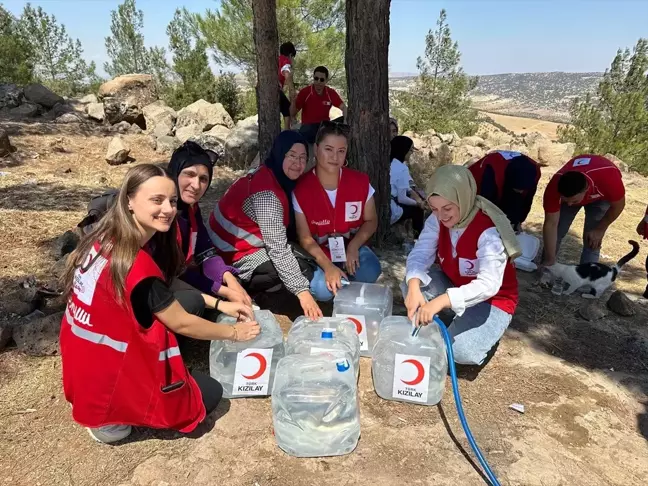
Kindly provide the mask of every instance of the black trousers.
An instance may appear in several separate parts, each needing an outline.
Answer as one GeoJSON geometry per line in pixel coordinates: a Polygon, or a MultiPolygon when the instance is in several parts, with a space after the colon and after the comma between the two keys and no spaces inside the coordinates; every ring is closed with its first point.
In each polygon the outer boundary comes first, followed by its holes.
{"type": "MultiPolygon", "coordinates": [[[[271,261],[267,261],[256,268],[248,282],[243,284],[247,291],[253,296],[283,284],[275,267],[271,261]]],[[[308,260],[295,255],[300,268],[301,272],[310,282],[313,278],[314,270],[308,260]]]]}
{"type": "Polygon", "coordinates": [[[424,210],[418,206],[402,205],[398,204],[403,208],[403,213],[401,217],[398,221],[398,223],[411,219],[414,232],[414,237],[417,238],[423,230],[425,218],[424,210]]]}
{"type": "Polygon", "coordinates": [[[202,394],[202,400],[208,415],[211,412],[216,409],[223,395],[223,387],[219,382],[210,376],[196,371],[192,371],[191,374],[195,380],[202,394]]]}

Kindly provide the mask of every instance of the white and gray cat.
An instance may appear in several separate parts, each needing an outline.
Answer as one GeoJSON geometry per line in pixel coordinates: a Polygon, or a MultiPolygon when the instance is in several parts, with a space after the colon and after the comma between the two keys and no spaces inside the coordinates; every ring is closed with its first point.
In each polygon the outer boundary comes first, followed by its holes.
{"type": "Polygon", "coordinates": [[[591,287],[589,293],[582,294],[583,298],[595,299],[601,296],[615,281],[622,267],[636,256],[639,252],[639,245],[636,241],[630,240],[629,241],[633,248],[629,253],[624,256],[613,266],[597,263],[585,263],[577,265],[568,265],[557,263],[551,266],[546,267],[554,278],[562,277],[563,283],[567,285],[563,293],[569,295],[581,287],[591,287]]]}

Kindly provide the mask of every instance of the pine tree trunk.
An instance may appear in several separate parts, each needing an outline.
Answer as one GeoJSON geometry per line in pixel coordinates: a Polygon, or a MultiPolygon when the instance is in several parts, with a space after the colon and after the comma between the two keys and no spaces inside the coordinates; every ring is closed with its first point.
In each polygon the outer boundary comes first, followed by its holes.
{"type": "Polygon", "coordinates": [[[389,232],[390,224],[390,183],[389,179],[390,165],[389,155],[390,151],[388,75],[389,20],[390,0],[346,0],[346,57],[345,62],[348,88],[349,108],[348,122],[351,126],[352,139],[349,154],[350,166],[368,174],[372,184],[376,191],[375,198],[378,215],[378,228],[375,238],[376,244],[381,245],[389,232]]]}
{"type": "Polygon", "coordinates": [[[256,53],[257,75],[257,101],[259,128],[259,146],[260,160],[264,160],[271,150],[273,140],[280,133],[278,70],[278,35],[276,13],[276,0],[254,0],[252,4],[253,12],[253,34],[256,53]]]}

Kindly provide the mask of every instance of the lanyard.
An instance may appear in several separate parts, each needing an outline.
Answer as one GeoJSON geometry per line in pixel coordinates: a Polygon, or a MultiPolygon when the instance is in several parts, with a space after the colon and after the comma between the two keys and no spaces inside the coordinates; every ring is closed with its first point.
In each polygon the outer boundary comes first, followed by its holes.
{"type": "MultiPolygon", "coordinates": [[[[185,262],[188,263],[192,260],[194,254],[197,237],[198,227],[196,216],[196,211],[194,207],[190,206],[188,211],[189,215],[190,235],[188,249],[186,257],[185,262]]],[[[182,250],[182,236],[179,223],[180,222],[176,221],[177,229],[177,242],[182,250]]]]}

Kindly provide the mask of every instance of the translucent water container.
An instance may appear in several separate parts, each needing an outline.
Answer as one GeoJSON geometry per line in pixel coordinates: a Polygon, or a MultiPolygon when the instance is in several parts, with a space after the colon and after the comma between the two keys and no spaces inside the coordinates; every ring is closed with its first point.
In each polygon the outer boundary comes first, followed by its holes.
{"type": "MultiPolygon", "coordinates": [[[[255,310],[254,315],[261,328],[261,332],[255,339],[244,342],[239,342],[216,340],[212,341],[210,347],[210,375],[221,383],[223,387],[223,396],[227,398],[258,396],[267,396],[271,394],[274,375],[278,361],[284,356],[283,332],[273,314],[267,310],[255,310]]],[[[218,320],[219,323],[236,324],[236,319],[222,314],[218,320]]]]}
{"type": "Polygon", "coordinates": [[[402,401],[428,405],[434,405],[441,401],[444,390],[448,364],[445,345],[440,331],[435,323],[421,327],[417,335],[411,336],[414,329],[408,317],[392,316],[382,321],[379,337],[373,349],[372,366],[372,374],[375,391],[382,399],[402,401]]]}
{"type": "Polygon", "coordinates": [[[275,438],[279,447],[291,456],[302,457],[318,457],[343,455],[352,452],[356,447],[360,434],[360,424],[359,405],[356,382],[352,367],[346,358],[334,360],[322,355],[295,354],[286,356],[278,362],[272,393],[272,411],[275,438]]]}
{"type": "Polygon", "coordinates": [[[356,378],[359,374],[360,344],[354,323],[348,319],[342,318],[326,317],[315,320],[310,320],[302,316],[295,320],[287,336],[285,347],[285,355],[293,354],[326,355],[332,360],[343,358],[347,358],[353,367],[356,378]]]}
{"type": "Polygon", "coordinates": [[[333,317],[344,317],[349,319],[355,324],[360,341],[360,348],[361,356],[372,357],[372,349],[377,337],[381,321],[392,314],[393,298],[391,288],[382,285],[353,282],[339,290],[334,300],[333,317]]]}

